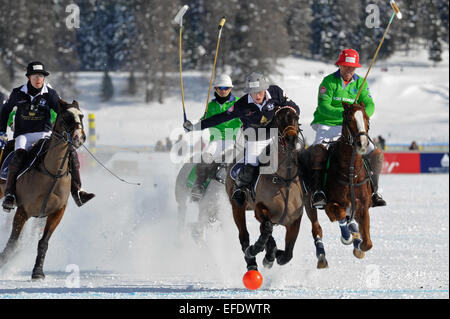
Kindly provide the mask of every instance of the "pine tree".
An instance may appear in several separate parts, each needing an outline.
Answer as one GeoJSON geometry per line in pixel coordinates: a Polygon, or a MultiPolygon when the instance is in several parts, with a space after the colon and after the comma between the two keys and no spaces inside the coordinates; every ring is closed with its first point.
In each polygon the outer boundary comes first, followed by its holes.
{"type": "Polygon", "coordinates": [[[107,70],[105,70],[104,73],[102,81],[100,98],[101,97],[101,102],[106,102],[110,100],[111,100],[114,95],[114,88],[111,77],[110,76],[107,70]]]}
{"type": "Polygon", "coordinates": [[[298,56],[302,56],[311,57],[311,47],[312,29],[311,25],[313,18],[313,9],[312,11],[313,0],[290,0],[289,6],[289,10],[287,10],[287,20],[286,20],[290,46],[291,46],[291,53],[298,56]]]}

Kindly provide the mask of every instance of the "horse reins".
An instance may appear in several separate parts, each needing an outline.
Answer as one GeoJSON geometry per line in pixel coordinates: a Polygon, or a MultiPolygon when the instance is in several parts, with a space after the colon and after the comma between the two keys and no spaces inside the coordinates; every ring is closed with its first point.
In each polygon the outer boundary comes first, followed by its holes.
{"type": "MultiPolygon", "coordinates": [[[[41,207],[38,218],[42,218],[49,200],[49,198],[55,186],[58,179],[68,175],[70,170],[69,166],[64,174],[61,173],[64,166],[68,158],[70,151],[70,146],[68,145],[73,145],[71,134],[77,127],[77,126],[70,131],[64,131],[64,135],[54,131],[52,131],[52,135],[54,134],[59,140],[52,148],[58,146],[62,142],[67,142],[66,151],[60,166],[58,169],[56,175],[49,172],[45,165],[45,163],[43,160],[43,166],[45,171],[39,168],[37,170],[53,178],[53,181],[45,198],[41,207]]],[[[64,130],[66,127],[66,121],[62,118],[64,125],[64,130]]],[[[51,148],[48,148],[42,155],[48,152],[51,148]]],[[[80,123],[76,124],[80,125],[82,130],[83,128],[80,123]]]]}

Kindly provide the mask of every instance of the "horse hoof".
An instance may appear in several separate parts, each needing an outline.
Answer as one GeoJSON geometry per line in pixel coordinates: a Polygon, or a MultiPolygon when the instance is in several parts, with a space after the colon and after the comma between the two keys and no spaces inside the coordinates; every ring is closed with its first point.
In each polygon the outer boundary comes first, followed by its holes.
{"type": "Polygon", "coordinates": [[[364,251],[354,248],[353,253],[356,258],[360,259],[364,258],[365,254],[364,251]]]}
{"type": "Polygon", "coordinates": [[[328,268],[328,263],[324,255],[321,254],[318,258],[317,267],[317,269],[323,269],[328,268]]]}
{"type": "Polygon", "coordinates": [[[274,260],[270,261],[266,259],[266,256],[263,260],[263,266],[266,268],[271,269],[274,263],[274,260]]]}
{"type": "Polygon", "coordinates": [[[354,240],[353,236],[350,236],[349,239],[345,240],[345,238],[341,236],[341,242],[345,245],[349,245],[353,243],[353,238],[354,240]]]}
{"type": "Polygon", "coordinates": [[[277,263],[280,265],[284,265],[288,263],[292,258],[292,254],[291,256],[287,256],[284,251],[277,251],[277,257],[276,255],[277,263]]]}
{"type": "Polygon", "coordinates": [[[43,273],[41,274],[32,274],[32,281],[40,281],[45,279],[45,275],[43,273]]]}

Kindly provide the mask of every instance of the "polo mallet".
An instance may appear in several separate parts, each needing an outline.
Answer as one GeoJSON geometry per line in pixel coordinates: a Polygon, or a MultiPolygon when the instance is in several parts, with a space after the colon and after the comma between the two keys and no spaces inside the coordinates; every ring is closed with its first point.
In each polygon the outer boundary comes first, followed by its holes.
{"type": "Polygon", "coordinates": [[[210,95],[214,76],[216,63],[218,54],[219,47],[222,31],[222,29],[226,21],[226,17],[224,15],[220,21],[218,28],[219,30],[217,43],[214,61],[209,86],[208,94],[206,103],[205,114],[207,113],[209,100],[210,95]]]}
{"type": "Polygon", "coordinates": [[[398,6],[394,0],[390,0],[390,4],[394,11],[388,24],[385,31],[380,43],[372,60],[363,82],[359,90],[356,98],[353,103],[356,103],[360,95],[366,81],[369,73],[373,65],[381,47],[384,41],[386,35],[396,15],[398,19],[402,19],[402,14],[398,6]]]}
{"type": "Polygon", "coordinates": [[[184,95],[183,81],[182,76],[182,41],[183,17],[186,12],[189,8],[189,6],[188,5],[184,5],[178,12],[174,19],[174,22],[180,26],[179,33],[179,62],[180,78],[181,92],[184,120],[185,123],[187,120],[185,108],[184,95]]]}

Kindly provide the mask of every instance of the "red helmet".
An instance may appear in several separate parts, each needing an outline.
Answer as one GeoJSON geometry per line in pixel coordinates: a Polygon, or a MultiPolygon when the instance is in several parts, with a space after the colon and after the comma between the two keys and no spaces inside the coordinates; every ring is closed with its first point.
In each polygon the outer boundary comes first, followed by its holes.
{"type": "Polygon", "coordinates": [[[346,49],[341,52],[338,61],[335,63],[338,67],[339,65],[360,68],[361,66],[359,63],[359,55],[357,51],[353,49],[346,49]]]}

